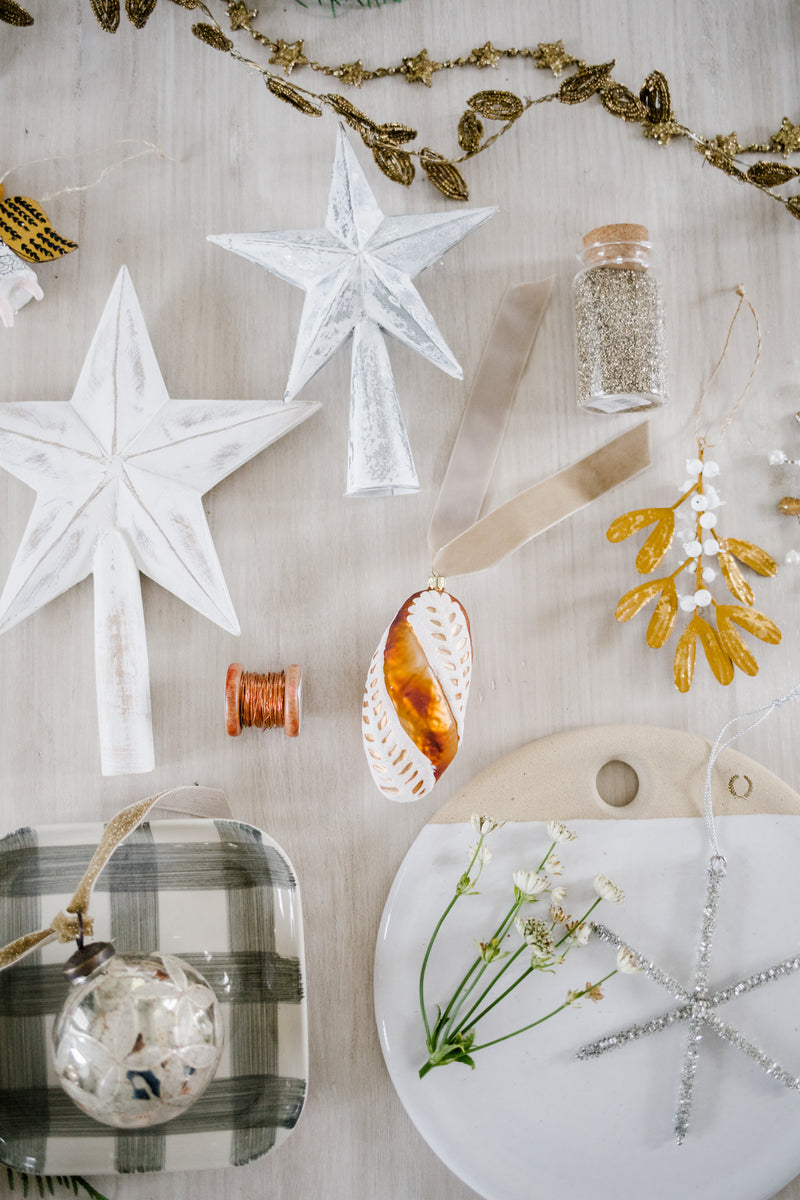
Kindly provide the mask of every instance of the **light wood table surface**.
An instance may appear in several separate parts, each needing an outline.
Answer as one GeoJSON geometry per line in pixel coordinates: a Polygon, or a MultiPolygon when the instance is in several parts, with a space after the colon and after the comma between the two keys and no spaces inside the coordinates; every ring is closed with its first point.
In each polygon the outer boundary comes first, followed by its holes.
{"type": "MultiPolygon", "coordinates": [[[[473,1194],[433,1154],[408,1120],[384,1068],[372,1013],[372,961],[378,923],[391,880],[417,832],[444,801],[492,761],[539,736],[586,725],[636,721],[713,735],[730,716],[763,703],[800,679],[797,603],[800,566],[757,584],[757,602],[785,631],[782,647],[757,647],[762,673],[720,688],[702,661],[688,697],[672,687],[670,651],[647,650],[642,619],[625,628],[614,621],[616,600],[635,583],[631,546],[609,547],[603,530],[623,510],[673,500],[691,455],[694,403],[724,340],[737,282],[744,281],[764,327],[763,359],[752,391],[718,451],[726,527],[782,557],[800,542],[800,529],[776,510],[780,495],[798,490],[800,475],[766,466],[776,445],[800,457],[799,225],[779,206],[702,163],[688,142],[662,148],[591,101],[579,107],[541,105],[465,170],[473,206],[497,204],[501,213],[422,276],[418,288],[465,370],[462,385],[395,343],[389,347],[421,482],[419,495],[381,500],[344,499],[350,356],[340,352],[300,396],[324,402],[317,415],[216,487],[204,505],[243,631],[238,641],[144,579],[157,767],[149,777],[101,777],[95,714],[91,580],[75,588],[0,639],[0,814],[3,826],[109,818],[124,803],[171,785],[195,781],[227,789],[235,814],[270,831],[299,870],[306,920],[311,1076],[307,1109],[289,1143],[262,1161],[229,1172],[98,1181],[113,1197],[460,1200],[473,1194]],[[360,704],[366,668],[381,632],[405,598],[427,579],[426,528],[475,369],[499,299],[508,283],[555,274],[556,288],[513,412],[489,499],[492,506],[594,449],[633,421],[576,413],[570,288],[580,236],[595,225],[622,220],[645,223],[658,250],[666,286],[672,401],[652,418],[653,468],[493,568],[452,585],[471,615],[476,658],[465,744],[435,793],[420,803],[398,807],[378,796],[360,746],[360,704]],[[254,671],[301,663],[305,672],[305,724],[296,742],[276,733],[227,738],[221,713],[225,669],[235,658],[254,671]]],[[[193,14],[162,0],[145,30],[103,34],[84,0],[26,0],[37,21],[31,30],[0,27],[1,170],[48,155],[91,154],[16,171],[6,189],[35,197],[89,181],[130,149],[120,139],[147,139],[165,151],[121,166],[94,189],[60,195],[48,205],[55,228],[81,243],[78,253],[38,270],[46,299],[23,309],[13,330],[0,330],[2,401],[68,400],[117,270],[129,266],[168,389],[173,397],[280,398],[303,305],[301,293],[205,241],[206,233],[321,226],[337,129],[331,116],[313,121],[269,96],[260,78],[190,36],[193,14]]],[[[800,121],[800,3],[686,0],[407,1],[330,20],[292,3],[264,1],[258,25],[326,61],[396,62],[424,46],[440,60],[485,43],[526,45],[557,40],[591,63],[616,59],[615,75],[635,89],[658,66],[669,79],[676,115],[702,134],[737,131],[743,140],[767,139],[785,116],[800,121]]],[[[554,88],[550,73],[504,61],[499,70],[440,73],[430,89],[389,78],[350,95],[381,120],[402,120],[423,131],[423,143],[450,153],[465,98],[493,85],[536,97],[554,88]]],[[[800,787],[797,713],[786,710],[741,742],[741,749],[800,787]]],[[[6,575],[33,504],[30,490],[3,472],[0,476],[0,579],[6,575]]],[[[445,210],[450,203],[422,181],[405,190],[383,178],[356,146],[385,213],[445,210]]],[[[743,320],[710,411],[726,410],[749,371],[753,336],[743,320]]],[[[780,1195],[800,1199],[799,1182],[780,1195]]]]}

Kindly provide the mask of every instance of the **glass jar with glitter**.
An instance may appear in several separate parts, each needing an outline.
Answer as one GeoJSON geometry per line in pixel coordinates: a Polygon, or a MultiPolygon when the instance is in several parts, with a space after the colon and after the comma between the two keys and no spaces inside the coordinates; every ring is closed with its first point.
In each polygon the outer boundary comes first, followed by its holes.
{"type": "Polygon", "coordinates": [[[653,269],[647,227],[635,224],[610,224],[595,229],[584,236],[580,267],[573,284],[576,332],[577,391],[579,407],[589,412],[608,413],[640,411],[663,404],[667,398],[667,382],[663,303],[660,280],[653,269]]]}

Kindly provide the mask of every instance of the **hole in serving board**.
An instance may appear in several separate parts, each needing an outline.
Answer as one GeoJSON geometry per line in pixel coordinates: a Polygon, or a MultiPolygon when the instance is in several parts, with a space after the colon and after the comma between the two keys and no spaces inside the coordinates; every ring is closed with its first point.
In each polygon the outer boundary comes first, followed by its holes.
{"type": "Polygon", "coordinates": [[[639,792],[639,779],[635,770],[628,764],[620,760],[611,760],[601,767],[596,778],[596,787],[601,799],[607,804],[614,807],[623,807],[631,803],[639,792]]]}

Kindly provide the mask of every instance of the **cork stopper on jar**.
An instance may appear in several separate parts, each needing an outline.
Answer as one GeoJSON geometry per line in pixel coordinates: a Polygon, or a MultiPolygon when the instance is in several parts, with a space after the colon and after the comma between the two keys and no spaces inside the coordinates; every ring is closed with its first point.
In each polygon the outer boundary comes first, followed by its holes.
{"type": "Polygon", "coordinates": [[[648,229],[644,225],[628,223],[616,223],[598,227],[592,230],[583,237],[583,261],[586,266],[602,263],[610,266],[617,262],[624,262],[628,265],[637,264],[644,266],[648,264],[650,246],[648,229]]]}

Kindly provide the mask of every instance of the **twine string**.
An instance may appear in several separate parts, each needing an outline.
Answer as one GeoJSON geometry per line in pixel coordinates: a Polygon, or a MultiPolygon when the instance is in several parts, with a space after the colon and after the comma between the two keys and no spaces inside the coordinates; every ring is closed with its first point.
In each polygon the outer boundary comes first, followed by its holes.
{"type": "Polygon", "coordinates": [[[738,284],[735,290],[739,300],[728,329],[722,352],[707,381],[696,407],[694,431],[698,443],[702,449],[711,448],[719,444],[748,392],[755,374],[761,356],[762,338],[760,324],[757,314],[745,291],[744,284],[738,284]],[[754,321],[757,341],[753,363],[748,377],[741,393],[722,421],[716,441],[709,441],[710,423],[705,433],[701,433],[700,425],[705,399],[726,356],[736,322],[744,304],[748,307],[754,321]]]}
{"type": "Polygon", "coordinates": [[[717,737],[710,754],[707,766],[704,787],[704,812],[707,831],[711,849],[712,863],[717,862],[725,863],[725,857],[720,848],[717,837],[713,811],[712,790],[712,777],[713,769],[722,752],[739,738],[752,730],[768,718],[780,707],[789,702],[800,699],[800,684],[796,684],[790,691],[759,708],[735,716],[724,725],[717,737]],[[729,737],[725,736],[730,728],[741,724],[742,728],[737,728],[729,737]]]}
{"type": "Polygon", "coordinates": [[[69,186],[43,195],[40,199],[44,203],[64,194],[89,190],[103,181],[109,173],[126,163],[138,158],[152,154],[167,161],[173,162],[178,161],[166,154],[164,150],[155,144],[141,139],[126,138],[114,141],[93,149],[62,155],[52,155],[27,161],[10,167],[0,176],[0,186],[14,172],[33,166],[53,162],[70,160],[101,152],[125,145],[139,145],[145,148],[127,155],[118,161],[106,165],[95,180],[87,184],[76,186],[69,186]]]}

